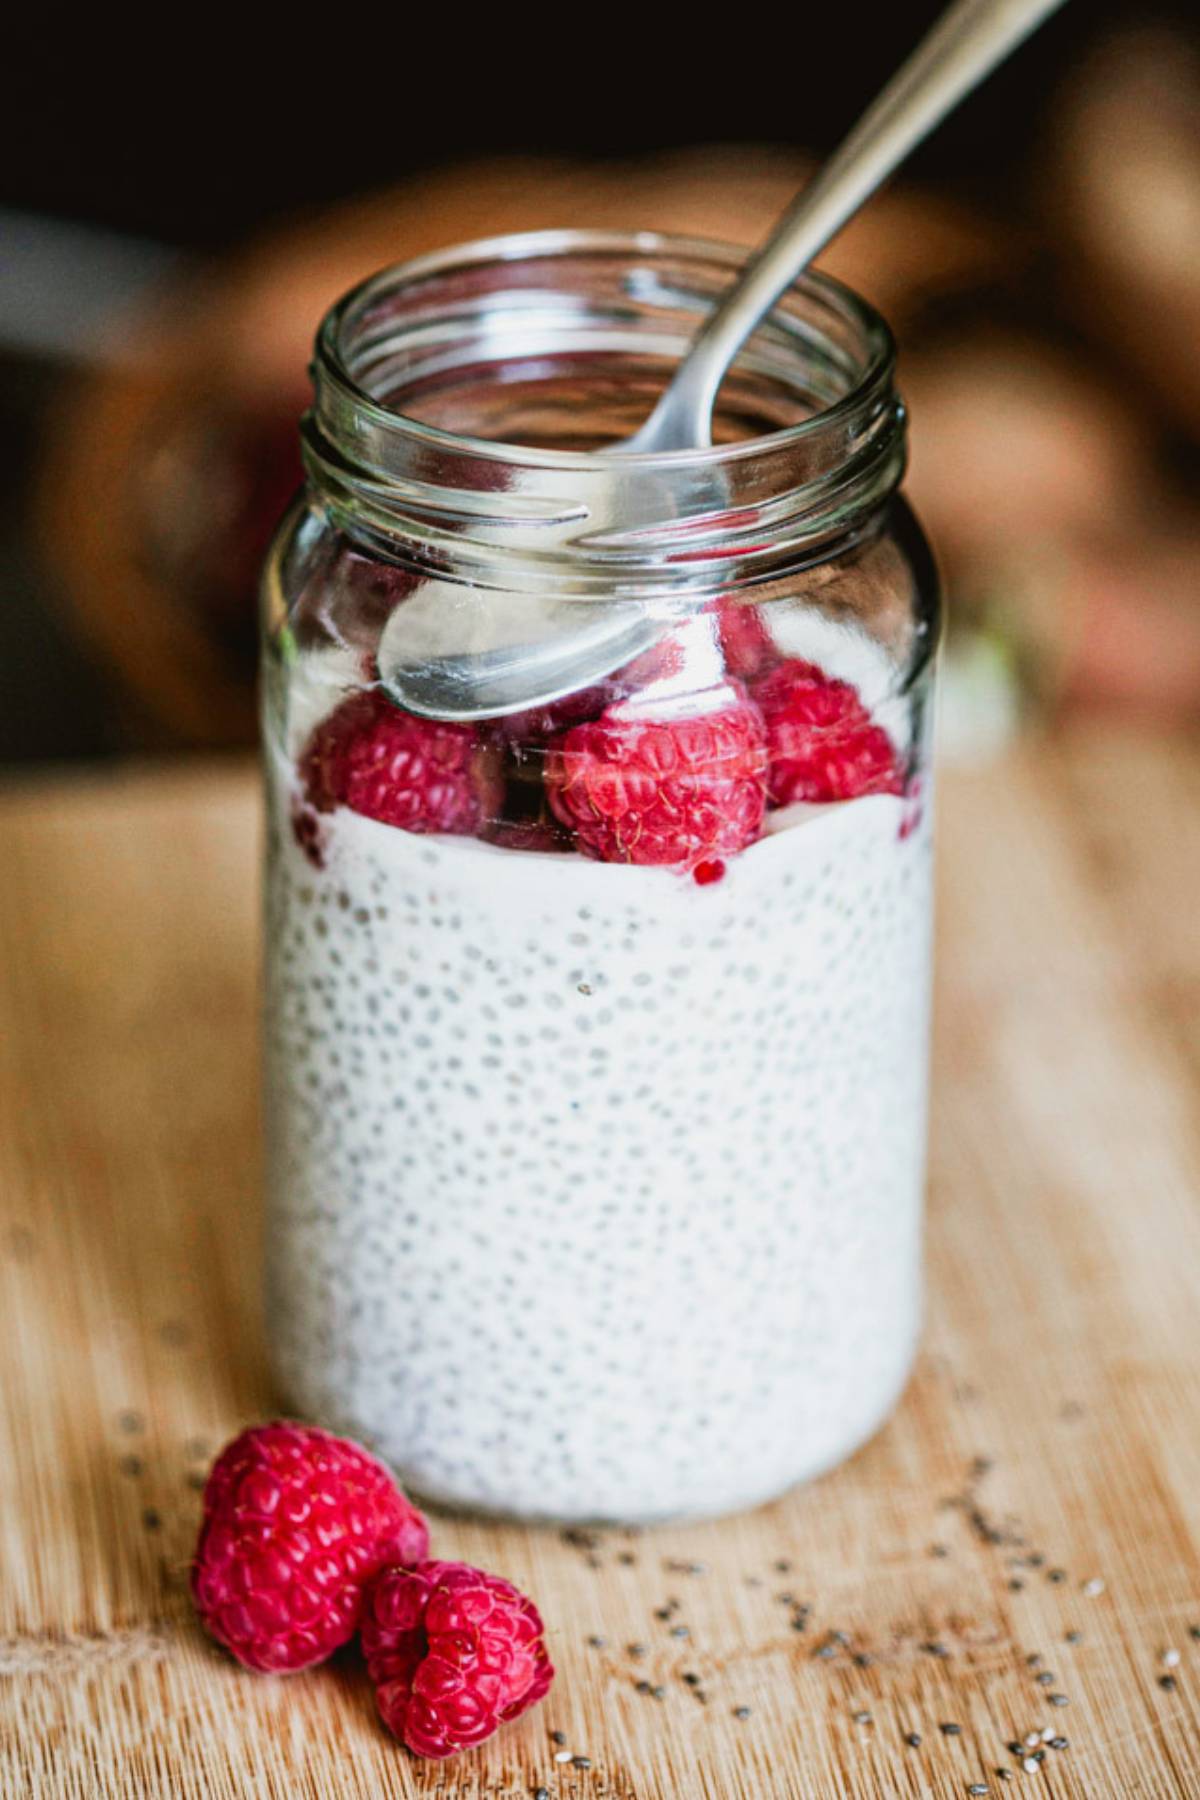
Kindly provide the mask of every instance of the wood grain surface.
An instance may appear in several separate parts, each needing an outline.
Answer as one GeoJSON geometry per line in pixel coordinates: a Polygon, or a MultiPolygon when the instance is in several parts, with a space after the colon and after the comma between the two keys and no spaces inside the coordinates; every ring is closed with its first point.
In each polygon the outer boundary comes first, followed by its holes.
{"type": "Polygon", "coordinates": [[[716,1524],[592,1537],[438,1520],[440,1552],[485,1563],[531,1589],[547,1613],[560,1679],[545,1706],[457,1765],[418,1766],[383,1733],[354,1655],[297,1678],[261,1678],[238,1669],[192,1623],[184,1585],[206,1459],[240,1425],[270,1413],[258,1311],[259,1180],[255,1030],[257,801],[251,771],[230,765],[25,783],[0,798],[0,1795],[365,1799],[385,1796],[530,1797],[543,1784],[555,1800],[820,1800],[930,1795],[1183,1796],[1200,1794],[1200,926],[1200,749],[1150,736],[1084,730],[1055,744],[1031,743],[1004,765],[943,780],[937,1032],[927,1334],[915,1377],[894,1421],[845,1467],[769,1509],[716,1524]],[[1067,1738],[1028,1774],[1008,1745],[1036,1729],[1067,1738]],[[551,1730],[592,1766],[556,1765],[551,1730]]]}

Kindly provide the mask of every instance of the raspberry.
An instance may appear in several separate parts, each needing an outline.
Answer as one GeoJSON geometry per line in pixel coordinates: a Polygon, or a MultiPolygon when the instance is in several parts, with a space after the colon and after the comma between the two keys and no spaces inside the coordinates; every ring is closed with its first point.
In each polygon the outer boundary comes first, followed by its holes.
{"type": "Polygon", "coordinates": [[[777,660],[778,653],[756,607],[726,599],[718,607],[718,631],[726,667],[732,675],[749,682],[762,675],[769,665],[777,660]]]}
{"type": "Polygon", "coordinates": [[[382,1571],[368,1589],[362,1621],[362,1644],[384,1724],[412,1751],[426,1758],[444,1758],[486,1740],[506,1721],[516,1718],[544,1697],[555,1675],[543,1642],[544,1624],[534,1604],[507,1581],[462,1563],[427,1560],[410,1569],[389,1568],[382,1571]]]}
{"type": "Polygon", "coordinates": [[[765,805],[766,752],[763,722],[758,711],[732,683],[730,701],[718,710],[676,719],[644,720],[631,708],[610,708],[597,721],[571,728],[552,743],[544,774],[551,808],[557,818],[573,831],[578,850],[600,860],[694,868],[696,864],[742,850],[759,836],[765,805]]]}
{"type": "Polygon", "coordinates": [[[301,772],[308,800],[318,811],[327,812],[342,804],[363,815],[417,833],[473,834],[500,804],[497,754],[473,726],[429,720],[402,711],[376,689],[352,695],[316,728],[301,758],[301,772]]]}
{"type": "Polygon", "coordinates": [[[422,1514],[405,1498],[384,1467],[359,1446],[316,1428],[279,1422],[248,1429],[226,1446],[211,1469],[203,1495],[203,1520],[191,1572],[191,1591],[198,1614],[210,1634],[246,1666],[265,1671],[293,1671],[320,1661],[353,1636],[358,1624],[365,1582],[384,1564],[423,1559],[428,1553],[428,1527],[422,1514]]]}
{"type": "Polygon", "coordinates": [[[766,724],[769,758],[769,799],[776,808],[796,802],[826,802],[879,793],[901,794],[903,784],[894,746],[885,730],[873,722],[853,685],[829,677],[813,664],[797,660],[783,662],[752,689],[766,724]]]}
{"type": "Polygon", "coordinates": [[[549,739],[574,725],[597,718],[611,701],[618,696],[611,683],[581,690],[552,702],[490,721],[496,735],[515,746],[519,751],[526,746],[543,746],[549,739]]]}

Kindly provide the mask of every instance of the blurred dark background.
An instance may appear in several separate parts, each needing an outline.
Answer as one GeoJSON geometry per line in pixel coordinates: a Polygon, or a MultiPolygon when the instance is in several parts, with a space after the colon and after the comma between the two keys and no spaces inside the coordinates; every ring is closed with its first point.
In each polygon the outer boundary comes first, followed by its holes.
{"type": "MultiPolygon", "coordinates": [[[[2,145],[0,333],[0,763],[244,743],[251,728],[253,563],[294,476],[293,422],[304,397],[304,350],[323,305],[377,263],[486,230],[581,222],[671,225],[754,241],[813,156],[831,147],[942,7],[904,0],[885,10],[838,8],[743,21],[674,14],[659,33],[641,17],[414,21],[396,13],[280,23],[268,38],[191,13],[134,31],[103,23],[84,37],[59,15],[10,28],[2,145]]],[[[954,678],[998,742],[1022,713],[1096,704],[1193,715],[1200,699],[1200,30],[1195,5],[1074,0],[937,134],[825,262],[880,302],[897,323],[917,434],[913,479],[959,605],[954,678]]]]}

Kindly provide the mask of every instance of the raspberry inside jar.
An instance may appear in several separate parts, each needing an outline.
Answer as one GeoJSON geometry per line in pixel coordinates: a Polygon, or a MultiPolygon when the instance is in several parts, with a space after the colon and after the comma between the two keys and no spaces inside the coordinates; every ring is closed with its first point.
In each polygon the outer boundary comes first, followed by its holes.
{"type": "Polygon", "coordinates": [[[322,327],[306,442],[310,493],[279,534],[265,576],[264,738],[269,802],[266,1001],[270,1336],[281,1387],[304,1413],[371,1439],[416,1494],[487,1511],[539,1518],[640,1520],[747,1506],[838,1460],[879,1425],[903,1385],[917,1332],[929,954],[929,712],[938,600],[921,534],[896,490],[904,453],[886,329],[859,301],[817,276],[798,283],[734,368],[702,470],[678,452],[647,474],[645,515],[631,522],[593,516],[593,459],[643,417],[705,303],[727,278],[731,253],[681,243],[560,235],[430,257],[352,294],[322,327]],[[515,590],[650,619],[649,646],[592,683],[522,711],[464,722],[416,715],[396,703],[379,656],[384,631],[457,585],[482,617],[515,590]]]}

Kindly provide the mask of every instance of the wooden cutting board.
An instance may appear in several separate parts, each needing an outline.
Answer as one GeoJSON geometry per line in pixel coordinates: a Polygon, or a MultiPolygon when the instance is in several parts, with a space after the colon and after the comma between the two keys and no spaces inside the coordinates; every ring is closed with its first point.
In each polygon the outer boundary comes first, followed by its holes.
{"type": "Polygon", "coordinates": [[[1200,1795],[1200,1009],[1200,749],[1144,735],[1082,732],[943,783],[939,971],[927,1334],[915,1378],[894,1421],[846,1467],[764,1511],[715,1524],[595,1536],[438,1521],[439,1550],[493,1567],[533,1591],[549,1620],[560,1678],[547,1704],[480,1751],[449,1766],[418,1766],[381,1731],[354,1656],[296,1678],[244,1673],[205,1640],[190,1617],[184,1582],[206,1459],[240,1425],[271,1413],[257,1307],[259,1175],[254,1011],[256,796],[251,772],[231,765],[42,780],[0,794],[0,1794],[7,1796],[500,1797],[726,1800],[989,1794],[1200,1795]],[[1006,1745],[1036,1730],[1067,1738],[1031,1773],[1006,1745]],[[554,1731],[591,1766],[556,1764],[554,1731]]]}

